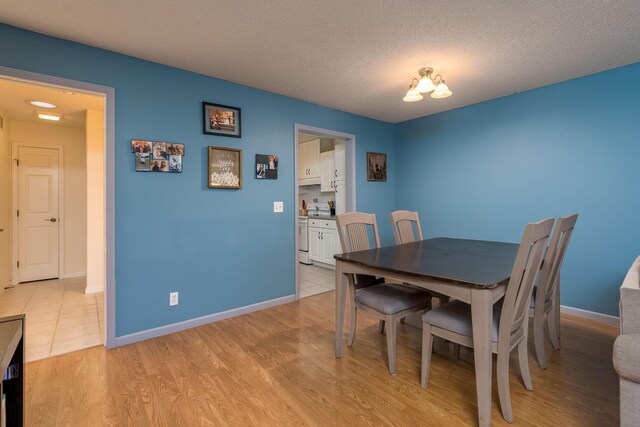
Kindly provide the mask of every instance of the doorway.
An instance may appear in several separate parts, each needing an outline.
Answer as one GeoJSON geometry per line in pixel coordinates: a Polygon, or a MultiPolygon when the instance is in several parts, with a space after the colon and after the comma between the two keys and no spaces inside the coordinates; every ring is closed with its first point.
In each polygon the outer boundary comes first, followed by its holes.
{"type": "Polygon", "coordinates": [[[2,269],[12,273],[0,279],[0,310],[4,316],[8,305],[25,313],[30,324],[26,334],[52,329],[59,342],[55,344],[43,335],[27,341],[41,348],[31,350],[31,357],[40,358],[101,344],[109,348],[115,345],[114,268],[113,210],[114,167],[114,92],[111,88],[18,70],[0,67],[0,137],[6,150],[0,150],[0,161],[5,172],[0,173],[0,197],[5,202],[11,187],[11,203],[1,203],[0,222],[0,244],[9,261],[1,256],[2,269]],[[45,143],[39,140],[38,129],[48,126],[36,119],[46,106],[28,111],[23,107],[32,108],[31,103],[54,92],[59,95],[57,107],[43,112],[58,118],[57,123],[48,125],[53,137],[45,143]],[[95,326],[94,333],[79,332],[70,337],[71,323],[95,326]],[[9,85],[22,87],[14,110],[9,103],[9,85]],[[78,156],[74,138],[77,133],[87,145],[78,156]],[[45,323],[36,322],[57,310],[59,315],[45,323]],[[76,110],[68,111],[67,99],[81,106],[76,110]],[[92,99],[100,104],[82,104],[81,99],[92,99]],[[91,245],[91,241],[99,242],[97,249],[91,245]],[[55,144],[55,135],[64,143],[55,144]],[[81,211],[85,218],[77,216],[81,211]]]}
{"type": "Polygon", "coordinates": [[[295,247],[296,299],[307,297],[335,290],[333,254],[341,252],[335,220],[335,216],[343,212],[356,211],[355,170],[355,135],[299,124],[294,127],[294,154],[296,175],[295,180],[295,212],[296,240],[295,247]]]}

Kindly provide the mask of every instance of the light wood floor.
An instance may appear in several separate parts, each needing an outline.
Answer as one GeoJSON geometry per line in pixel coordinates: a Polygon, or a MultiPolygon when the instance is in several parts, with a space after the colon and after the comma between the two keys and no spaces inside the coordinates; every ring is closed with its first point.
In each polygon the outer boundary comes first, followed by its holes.
{"type": "MultiPolygon", "coordinates": [[[[472,353],[462,350],[460,361],[449,359],[447,345],[438,343],[433,356],[429,390],[420,388],[420,330],[409,325],[401,325],[398,337],[398,376],[392,377],[387,374],[385,338],[377,332],[377,323],[364,314],[359,317],[358,332],[354,346],[340,359],[334,358],[334,292],[327,292],[282,306],[108,351],[97,347],[27,364],[26,426],[68,425],[73,426],[219,426],[331,425],[460,426],[476,424],[476,401],[472,353]]],[[[526,391],[517,372],[516,358],[512,358],[511,391],[515,425],[612,426],[619,424],[618,385],[611,361],[611,349],[618,328],[563,315],[561,349],[551,354],[549,369],[539,370],[530,344],[530,363],[534,385],[534,392],[526,391]]],[[[509,425],[501,418],[494,373],[493,426],[509,425]]]]}

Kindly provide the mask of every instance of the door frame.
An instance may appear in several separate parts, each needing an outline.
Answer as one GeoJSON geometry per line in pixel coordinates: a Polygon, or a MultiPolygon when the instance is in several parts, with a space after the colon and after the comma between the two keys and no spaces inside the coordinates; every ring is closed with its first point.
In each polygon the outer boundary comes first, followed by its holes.
{"type": "Polygon", "coordinates": [[[65,89],[104,97],[104,115],[105,131],[104,138],[105,192],[105,288],[105,346],[109,349],[115,347],[116,320],[115,293],[115,171],[115,88],[43,74],[12,68],[0,66],[0,78],[10,80],[33,84],[65,90],[65,89]]]}
{"type": "MultiPolygon", "coordinates": [[[[19,270],[17,267],[17,263],[19,255],[19,229],[18,222],[13,214],[19,208],[18,192],[18,168],[16,160],[18,159],[18,151],[20,147],[48,149],[57,149],[59,154],[58,163],[58,217],[64,220],[64,146],[55,144],[42,144],[18,141],[11,141],[11,194],[10,198],[11,210],[10,216],[11,230],[10,241],[11,251],[10,255],[11,269],[11,284],[15,285],[19,284],[19,270]]],[[[65,278],[64,260],[65,262],[64,251],[65,245],[64,234],[66,221],[60,220],[58,223],[58,278],[65,278]]]]}
{"type": "Polygon", "coordinates": [[[295,296],[296,300],[300,299],[300,286],[298,254],[299,250],[298,234],[299,210],[299,201],[298,154],[298,149],[299,145],[298,136],[299,132],[316,135],[321,138],[339,138],[345,140],[345,175],[346,197],[346,211],[356,211],[356,135],[297,123],[294,124],[294,206],[294,254],[295,276],[295,296]]]}

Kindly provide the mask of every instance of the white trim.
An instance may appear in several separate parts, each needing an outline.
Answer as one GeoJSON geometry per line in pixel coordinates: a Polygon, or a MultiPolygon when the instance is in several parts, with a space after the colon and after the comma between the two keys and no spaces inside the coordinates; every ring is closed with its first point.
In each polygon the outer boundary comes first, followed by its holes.
{"type": "Polygon", "coordinates": [[[65,273],[62,277],[62,274],[60,278],[63,279],[69,279],[73,278],[84,277],[86,276],[86,272],[82,271],[84,272],[77,272],[65,273]]]}
{"type": "Polygon", "coordinates": [[[299,210],[300,203],[299,194],[298,162],[299,132],[302,132],[316,135],[320,137],[340,138],[345,140],[345,165],[346,207],[346,211],[356,211],[356,158],[355,154],[356,136],[351,134],[295,123],[294,126],[294,225],[294,235],[295,295],[296,300],[300,298],[299,267],[298,257],[299,251],[298,238],[299,210]]]}
{"type": "Polygon", "coordinates": [[[115,88],[99,85],[22,70],[0,66],[0,78],[62,89],[70,89],[76,92],[82,92],[90,94],[104,96],[105,108],[105,174],[106,230],[105,273],[106,278],[105,289],[105,335],[106,339],[105,346],[112,349],[115,345],[115,249],[115,101],[115,88]]]}
{"type": "Polygon", "coordinates": [[[17,263],[19,256],[19,227],[18,222],[13,214],[19,208],[18,191],[18,172],[19,168],[16,161],[18,158],[18,151],[20,147],[36,148],[43,149],[54,149],[58,151],[58,216],[59,220],[58,227],[58,278],[63,278],[66,276],[65,271],[65,226],[66,220],[65,216],[64,173],[64,146],[56,144],[48,144],[34,143],[23,141],[12,141],[11,150],[11,177],[10,181],[11,195],[11,211],[10,216],[11,230],[10,243],[11,251],[10,255],[11,271],[11,284],[16,285],[20,283],[19,278],[19,270],[17,267],[17,263]]]}
{"type": "Polygon", "coordinates": [[[619,317],[577,308],[561,305],[560,308],[561,313],[564,313],[608,324],[619,325],[620,321],[619,317]]]}
{"type": "Polygon", "coordinates": [[[121,346],[189,329],[226,319],[262,310],[295,301],[296,299],[295,295],[290,295],[242,307],[187,320],[143,331],[121,336],[115,338],[115,346],[121,346]]]}

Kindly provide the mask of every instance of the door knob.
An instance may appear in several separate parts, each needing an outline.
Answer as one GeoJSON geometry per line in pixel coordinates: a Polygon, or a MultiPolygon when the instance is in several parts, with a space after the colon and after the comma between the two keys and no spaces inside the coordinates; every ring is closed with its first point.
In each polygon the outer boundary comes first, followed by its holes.
{"type": "Polygon", "coordinates": [[[45,219],[45,221],[49,221],[53,223],[54,223],[58,220],[55,218],[48,218],[50,219],[45,219]]]}

